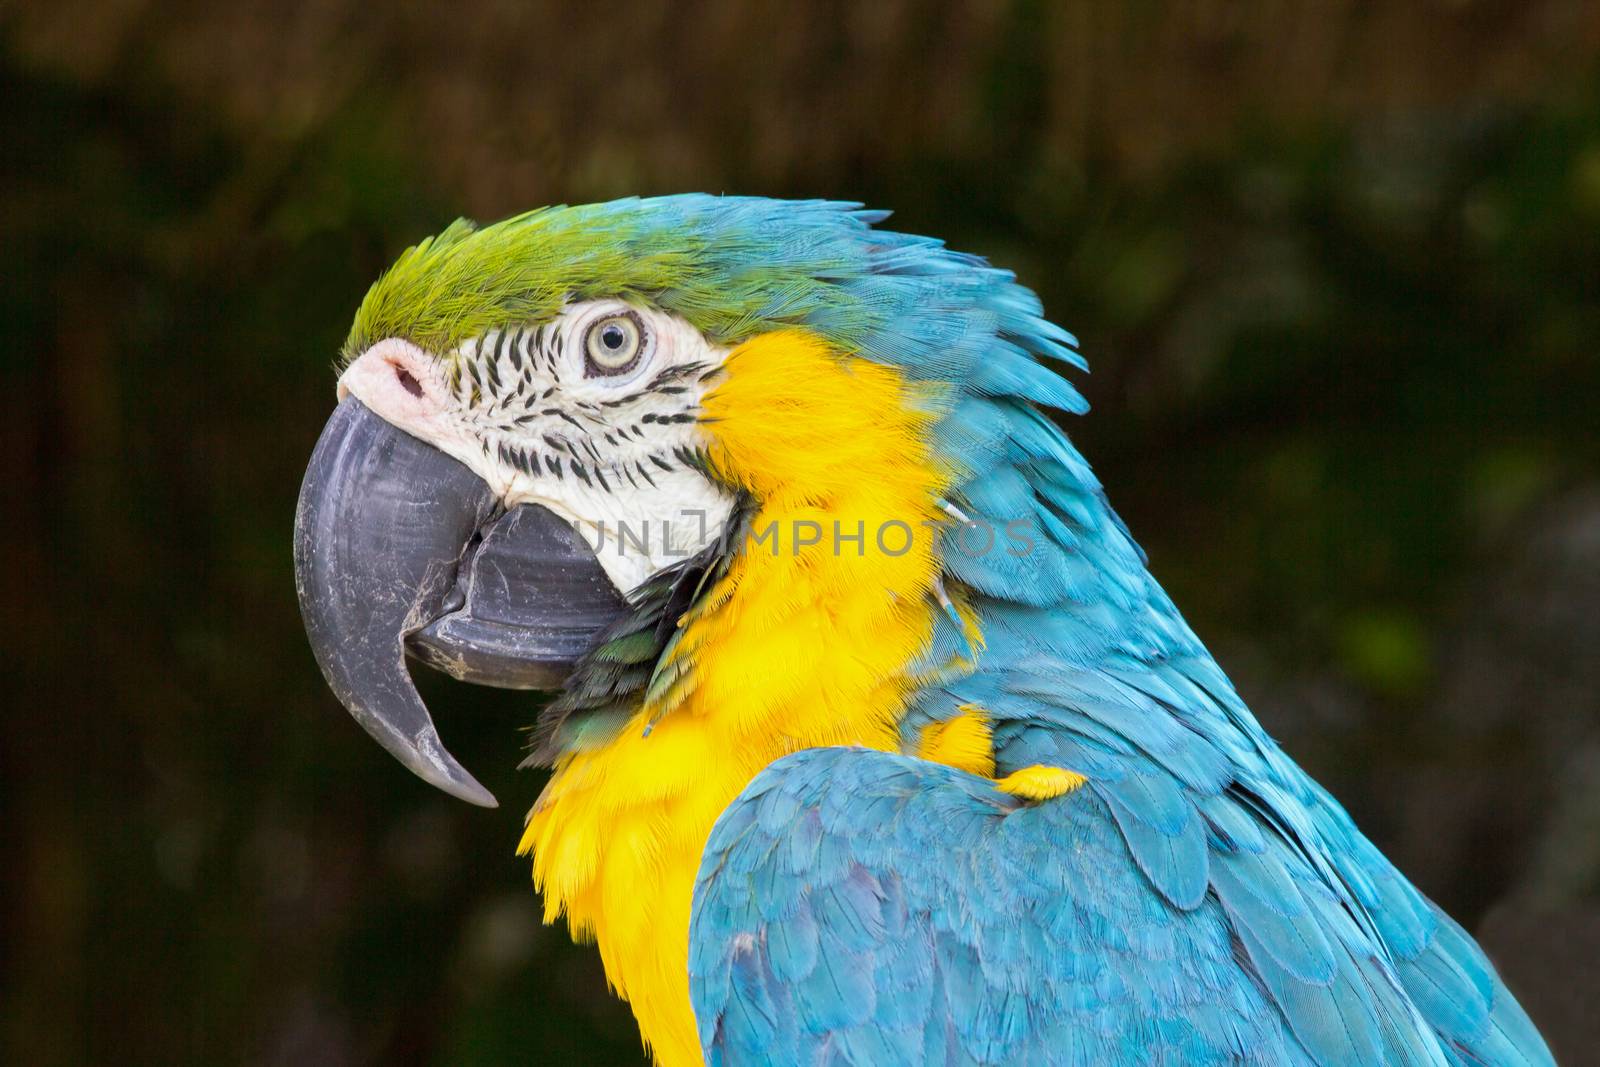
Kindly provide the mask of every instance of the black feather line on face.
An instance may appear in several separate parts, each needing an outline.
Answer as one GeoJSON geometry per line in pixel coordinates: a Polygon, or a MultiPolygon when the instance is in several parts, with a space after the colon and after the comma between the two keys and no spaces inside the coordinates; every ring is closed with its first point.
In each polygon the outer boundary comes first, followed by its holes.
{"type": "Polygon", "coordinates": [[[537,339],[539,352],[546,372],[552,377],[556,377],[556,350],[559,346],[560,340],[559,333],[550,329],[546,326],[540,326],[537,339]]]}
{"type": "Polygon", "coordinates": [[[515,370],[520,374],[523,369],[522,347],[526,331],[526,326],[518,330],[512,343],[509,352],[512,364],[515,370]]]}
{"type": "Polygon", "coordinates": [[[673,451],[673,455],[687,468],[698,472],[709,479],[716,480],[717,476],[709,455],[702,451],[697,451],[685,446],[676,446],[673,451]]]}
{"type": "MultiPolygon", "coordinates": [[[[666,367],[660,371],[645,388],[645,392],[661,392],[666,391],[665,387],[672,383],[693,375],[705,368],[706,364],[702,362],[693,362],[666,367]]],[[[674,391],[682,391],[680,387],[673,386],[674,391]]]]}
{"type": "Polygon", "coordinates": [[[494,350],[485,367],[489,386],[489,393],[494,396],[498,396],[501,386],[498,369],[506,338],[506,332],[502,330],[497,332],[494,350]]]}
{"type": "Polygon", "coordinates": [[[520,767],[550,766],[568,748],[580,730],[596,742],[616,735],[642,706],[645,693],[665,651],[685,614],[726,574],[744,546],[754,508],[753,501],[742,497],[732,509],[724,535],[691,557],[671,565],[651,576],[632,595],[630,612],[600,634],[576,664],[560,695],[543,710],[533,734],[530,753],[520,767]]]}

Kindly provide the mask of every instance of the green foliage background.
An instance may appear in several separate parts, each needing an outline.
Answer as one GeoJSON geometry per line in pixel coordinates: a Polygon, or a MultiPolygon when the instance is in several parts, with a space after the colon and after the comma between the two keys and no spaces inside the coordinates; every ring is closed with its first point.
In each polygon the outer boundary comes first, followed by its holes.
{"type": "Polygon", "coordinates": [[[401,248],[462,212],[487,220],[538,204],[687,189],[857,199],[898,210],[895,223],[1013,266],[1085,345],[1094,413],[1070,426],[1169,587],[1270,727],[1426,890],[1478,932],[1570,1064],[1600,1044],[1592,998],[1600,989],[1600,95],[1600,21],[1588,3],[1466,0],[1405,5],[1043,2],[561,5],[469,0],[449,6],[108,0],[0,5],[0,510],[0,637],[7,659],[0,741],[6,856],[0,1034],[6,1063],[640,1063],[631,1016],[606,994],[596,956],[542,925],[515,842],[540,778],[516,771],[528,698],[420,679],[453,749],[507,805],[485,814],[426,791],[366,740],[326,693],[300,630],[290,572],[290,529],[301,470],[333,399],[331,365],[364,288],[401,248]]]}

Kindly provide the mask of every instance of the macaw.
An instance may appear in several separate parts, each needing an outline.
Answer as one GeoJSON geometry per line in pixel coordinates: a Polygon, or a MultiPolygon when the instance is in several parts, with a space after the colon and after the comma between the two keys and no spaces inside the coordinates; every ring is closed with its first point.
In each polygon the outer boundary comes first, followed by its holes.
{"type": "Polygon", "coordinates": [[[553,768],[520,841],[551,921],[597,944],[611,988],[628,1002],[659,1064],[983,1064],[1540,1065],[1554,1062],[1540,1036],[1473,939],[1407,881],[1263,730],[1155,579],[1085,460],[1046,411],[1081,414],[1088,405],[1052,364],[1087,369],[1074,341],[1011,274],[931,239],[879,229],[887,214],[844,203],[682,195],[537,210],[481,229],[463,220],[406,251],[364,297],[344,349],[337,405],[313,453],[297,511],[296,578],[309,639],[331,689],[372,736],[423,779],[473,804],[496,801],[447,751],[406,670],[407,655],[470,682],[554,692],[538,719],[529,762],[553,768]]]}

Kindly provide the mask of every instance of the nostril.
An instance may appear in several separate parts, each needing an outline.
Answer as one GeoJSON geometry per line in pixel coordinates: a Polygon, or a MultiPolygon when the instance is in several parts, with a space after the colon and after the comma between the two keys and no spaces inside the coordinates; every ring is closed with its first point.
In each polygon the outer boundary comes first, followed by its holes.
{"type": "Polygon", "coordinates": [[[423,397],[423,389],[415,377],[403,367],[395,366],[394,368],[397,380],[404,389],[413,396],[419,398],[423,397]]]}

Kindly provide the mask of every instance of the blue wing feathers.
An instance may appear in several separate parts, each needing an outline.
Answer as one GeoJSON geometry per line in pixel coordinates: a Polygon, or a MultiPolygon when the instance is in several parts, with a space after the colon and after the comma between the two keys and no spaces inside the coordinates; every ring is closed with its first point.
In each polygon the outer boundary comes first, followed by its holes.
{"type": "MultiPolygon", "coordinates": [[[[1412,910],[1421,897],[1388,868],[1368,876],[1414,946],[1428,929],[1425,947],[1406,959],[1369,935],[1349,892],[1329,879],[1239,798],[1220,793],[1190,796],[1141,751],[1117,757],[1145,762],[1112,792],[1096,782],[1055,802],[1022,806],[982,779],[905,757],[846,748],[795,753],[764,771],[713,831],[697,889],[691,940],[691,978],[697,1016],[711,1063],[773,1063],[772,1049],[794,1049],[795,1063],[1034,1063],[1310,1064],[1357,1067],[1373,1064],[1539,1064],[1551,1062],[1533,1030],[1470,939],[1424,901],[1432,930],[1412,910]],[[1202,871],[1199,894],[1167,880],[1202,871]]],[[[1370,862],[1379,855],[1368,845],[1351,851],[1370,862]]],[[[1017,736],[1038,745],[1040,727],[1017,736]]]]}
{"type": "Polygon", "coordinates": [[[978,668],[957,625],[942,619],[918,667],[929,680],[900,723],[909,750],[922,727],[976,704],[990,715],[997,776],[1040,763],[1081,772],[1088,784],[1056,800],[1026,806],[974,775],[904,756],[850,749],[803,750],[768,766],[721,817],[706,848],[694,899],[690,944],[691,992],[702,1042],[710,1064],[1111,1064],[1540,1067],[1554,1063],[1538,1034],[1474,941],[1408,883],[1265,733],[1147,569],[1144,556],[1076,447],[1034,405],[1075,413],[1087,407],[1078,391],[1037,362],[1048,358],[1083,367],[1072,337],[1044,319],[1037,298],[1002,272],[927,239],[866,229],[880,214],[820,202],[792,208],[852,234],[849,254],[821,246],[792,248],[849,299],[804,297],[791,318],[919,381],[957,384],[930,394],[935,446],[955,474],[949,502],[999,536],[993,545],[953,521],[940,544],[947,589],[977,615],[983,639],[978,668]],[[1019,520],[1029,543],[1020,553],[1005,536],[1019,520]]]}
{"type": "Polygon", "coordinates": [[[1184,912],[1198,906],[1207,890],[1208,864],[1204,836],[1197,820],[1185,819],[1180,827],[1170,831],[1155,825],[1125,802],[1127,798],[1145,799],[1137,787],[1160,779],[1150,776],[1135,776],[1110,786],[1095,785],[1094,789],[1105,798],[1138,867],[1167,901],[1184,912]]]}
{"type": "Polygon", "coordinates": [[[778,854],[765,817],[720,824],[711,841],[695,908],[691,972],[701,1030],[714,1062],[737,1063],[752,1019],[771,1018],[804,1057],[825,1044],[836,1057],[881,1041],[854,1034],[862,1026],[918,1035],[918,1056],[843,1062],[916,1063],[929,1048],[940,1050],[936,1063],[1298,1062],[1252,1051],[1287,1048],[1261,989],[1236,965],[1224,915],[1213,899],[1197,905],[1192,919],[1149,891],[1104,803],[1084,790],[1071,805],[1020,807],[978,778],[901,757],[848,750],[813,750],[782,760],[758,778],[740,804],[821,812],[831,795],[898,798],[902,817],[864,826],[840,820],[830,832],[849,835],[856,864],[835,880],[802,875],[804,905],[786,920],[755,892],[724,892],[723,885],[751,885],[778,854]],[[986,828],[955,858],[945,846],[945,827],[950,819],[980,821],[986,828]],[[765,985],[755,1000],[763,1009],[723,1022],[745,993],[745,973],[784,985],[777,993],[765,985]],[[737,961],[754,950],[764,965],[740,970],[737,961]],[[809,962],[812,970],[796,981],[791,975],[809,962]],[[1192,1018],[1203,1007],[1204,1026],[1192,1018]]]}
{"type": "Polygon", "coordinates": [[[1324,985],[1333,980],[1337,964],[1326,936],[1277,856],[1225,854],[1214,855],[1211,867],[1211,885],[1235,928],[1249,932],[1252,958],[1261,949],[1295,981],[1324,985]]]}

